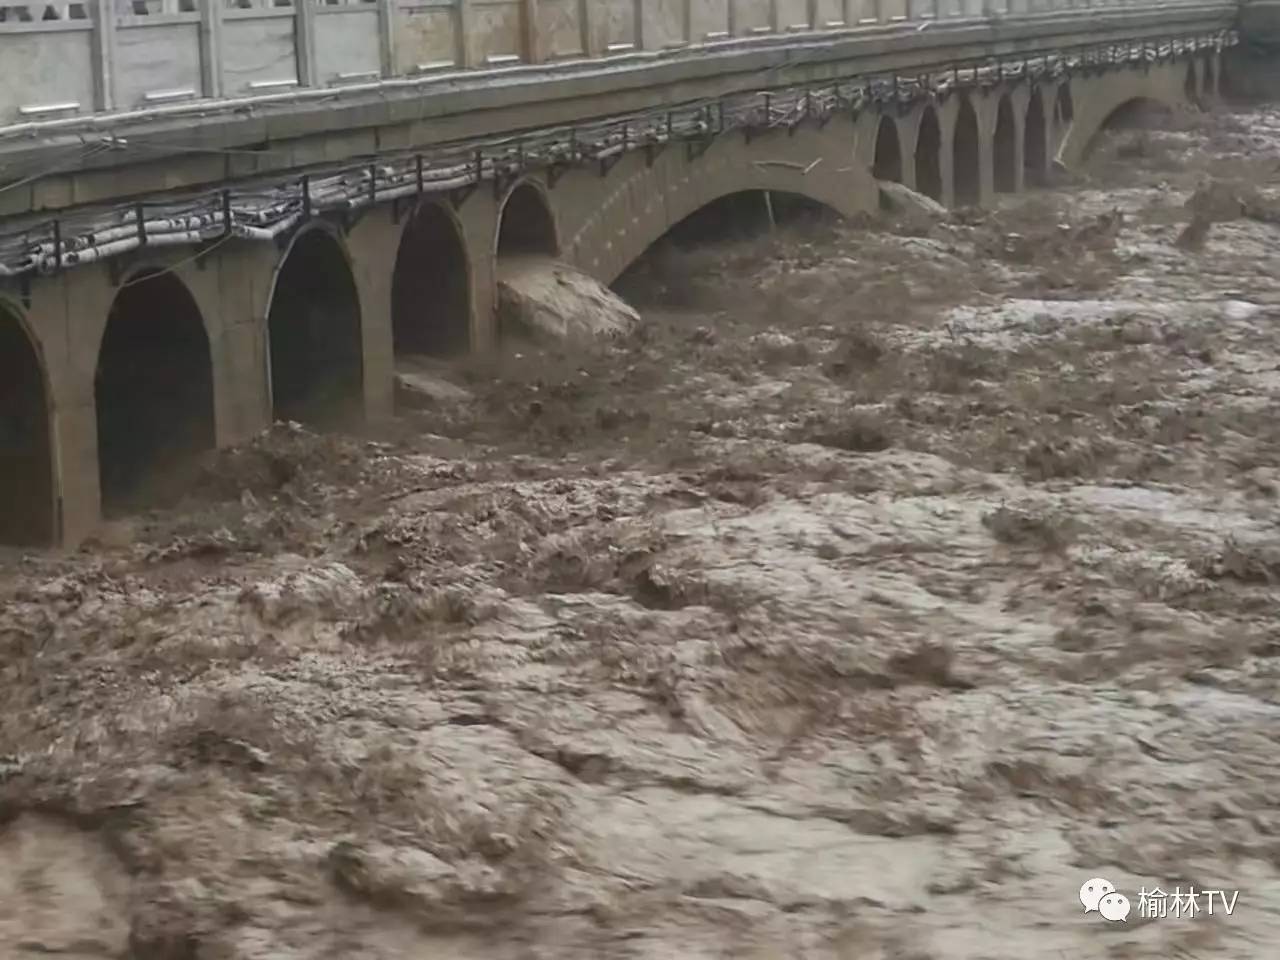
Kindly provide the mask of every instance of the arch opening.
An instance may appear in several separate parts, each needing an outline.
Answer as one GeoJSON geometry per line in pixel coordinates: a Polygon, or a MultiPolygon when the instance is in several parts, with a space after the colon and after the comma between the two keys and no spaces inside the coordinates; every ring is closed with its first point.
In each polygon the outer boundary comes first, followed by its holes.
{"type": "Polygon", "coordinates": [[[981,197],[979,154],[979,130],[976,112],[967,97],[961,99],[953,141],[953,168],[955,201],[958,206],[979,204],[981,197]]]}
{"type": "Polygon", "coordinates": [[[993,146],[994,172],[994,185],[997,192],[1006,193],[1016,192],[1017,186],[1017,143],[1016,128],[1012,103],[1006,94],[999,101],[993,146]]]}
{"type": "Polygon", "coordinates": [[[434,202],[419,207],[404,228],[397,252],[392,278],[392,312],[394,351],[397,356],[424,355],[443,357],[464,353],[469,349],[471,306],[469,262],[460,228],[447,210],[434,202]]]}
{"type": "Polygon", "coordinates": [[[692,306],[698,301],[698,290],[702,282],[715,276],[715,261],[693,255],[698,249],[716,245],[757,241],[777,227],[806,230],[832,225],[840,215],[824,204],[802,195],[778,191],[750,190],[727,194],[709,202],[673,225],[624,270],[611,286],[624,299],[635,305],[657,305],[676,308],[692,306]]]}
{"type": "Polygon", "coordinates": [[[554,218],[544,196],[538,188],[531,184],[526,183],[519,186],[509,195],[501,213],[497,246],[498,256],[540,255],[554,257],[559,253],[554,218]]]}
{"type": "Polygon", "coordinates": [[[1142,97],[1129,100],[1117,106],[1104,120],[1101,126],[1102,130],[1146,130],[1157,129],[1166,124],[1172,118],[1173,110],[1168,105],[1156,100],[1142,97]]]}
{"type": "Polygon", "coordinates": [[[903,178],[903,170],[901,150],[896,122],[890,117],[882,115],[877,128],[873,166],[873,178],[883,181],[901,182],[903,178]]]}
{"type": "Polygon", "coordinates": [[[1025,120],[1024,141],[1024,178],[1027,183],[1033,185],[1043,185],[1047,175],[1046,128],[1044,110],[1042,98],[1037,91],[1033,91],[1029,104],[1025,120]]]}
{"type": "Polygon", "coordinates": [[[209,343],[199,308],[184,284],[171,273],[148,271],[134,276],[120,288],[111,306],[94,374],[100,481],[104,515],[110,516],[145,503],[164,503],[179,493],[177,472],[195,454],[216,445],[212,363],[209,343]]]}
{"type": "Polygon", "coordinates": [[[49,408],[44,370],[39,355],[18,318],[10,313],[0,303],[0,544],[18,546],[49,546],[57,537],[55,514],[49,408]]]}
{"type": "Polygon", "coordinates": [[[324,426],[358,418],[362,410],[363,361],[360,306],[357,291],[345,253],[336,239],[323,229],[310,229],[297,236],[278,272],[268,315],[268,328],[273,418],[324,426]]]}
{"type": "Polygon", "coordinates": [[[748,240],[768,232],[775,226],[798,226],[831,219],[837,215],[822,203],[799,194],[778,191],[750,190],[726,194],[709,202],[671,226],[658,242],[688,249],[709,244],[748,240]]]}
{"type": "Polygon", "coordinates": [[[941,170],[941,132],[935,109],[927,106],[921,116],[915,152],[915,164],[916,190],[940,202],[943,194],[941,170]]]}
{"type": "Polygon", "coordinates": [[[1140,154],[1144,151],[1145,133],[1167,127],[1175,111],[1168,105],[1152,98],[1138,97],[1120,103],[1107,115],[1094,133],[1089,137],[1080,154],[1080,160],[1092,160],[1099,152],[1099,147],[1113,134],[1127,132],[1136,132],[1140,135],[1128,145],[1121,143],[1119,149],[1140,154]]]}

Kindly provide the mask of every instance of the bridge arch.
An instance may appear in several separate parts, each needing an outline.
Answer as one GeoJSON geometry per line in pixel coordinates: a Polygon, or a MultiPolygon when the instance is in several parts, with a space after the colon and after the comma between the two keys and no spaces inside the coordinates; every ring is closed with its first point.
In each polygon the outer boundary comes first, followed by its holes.
{"type": "Polygon", "coordinates": [[[529,255],[557,256],[559,252],[558,233],[552,204],[544,186],[536,180],[527,177],[515,184],[506,194],[499,208],[497,234],[495,238],[495,250],[498,256],[529,255]]]}
{"type": "Polygon", "coordinates": [[[643,154],[625,155],[605,178],[594,170],[575,171],[565,178],[580,189],[565,194],[568,216],[564,218],[564,258],[604,283],[612,283],[657,240],[696,211],[727,195],[760,191],[798,195],[847,216],[875,207],[875,185],[865,168],[851,163],[854,141],[851,123],[833,120],[824,128],[799,129],[790,135],[766,135],[746,143],[735,137],[714,141],[703,155],[669,147],[650,162],[643,154]]]}
{"type": "Polygon", "coordinates": [[[941,129],[937,112],[932,105],[927,105],[921,112],[918,124],[914,158],[916,190],[940,202],[943,198],[943,184],[941,168],[941,129]]]}
{"type": "Polygon", "coordinates": [[[981,200],[981,172],[978,114],[968,96],[961,96],[952,139],[954,201],[957,206],[977,205],[981,200]]]}
{"type": "Polygon", "coordinates": [[[1162,100],[1143,96],[1139,96],[1124,101],[1116,106],[1103,119],[1088,142],[1084,146],[1080,159],[1087,159],[1093,152],[1102,136],[1106,131],[1114,129],[1141,129],[1149,126],[1153,117],[1158,117],[1171,109],[1170,104],[1162,100]]]}
{"type": "Polygon", "coordinates": [[[350,258],[339,230],[324,220],[315,220],[303,227],[291,240],[278,264],[268,302],[267,335],[273,418],[319,424],[331,423],[357,416],[362,410],[363,362],[361,307],[350,258]]]}
{"type": "Polygon", "coordinates": [[[903,169],[901,144],[897,124],[891,116],[881,115],[876,130],[873,166],[873,175],[876,180],[898,182],[902,182],[904,173],[903,169]]]}
{"type": "Polygon", "coordinates": [[[136,270],[117,288],[99,344],[94,383],[100,487],[104,513],[110,514],[147,500],[164,499],[165,490],[156,487],[169,479],[169,472],[199,451],[213,447],[216,441],[213,363],[206,325],[194,295],[173,271],[149,267],[136,270]]]}
{"type": "Polygon", "coordinates": [[[1018,153],[1017,148],[1017,126],[1011,97],[1006,94],[1001,96],[998,102],[996,124],[993,140],[994,187],[998,193],[1013,193],[1018,189],[1017,170],[1018,153]]]}
{"type": "Polygon", "coordinates": [[[1147,71],[1128,69],[1108,71],[1093,76],[1073,78],[1070,92],[1070,123],[1058,152],[1058,161],[1069,167],[1080,163],[1094,147],[1099,133],[1136,104],[1157,105],[1164,109],[1177,110],[1186,106],[1188,101],[1185,89],[1185,64],[1178,60],[1162,64],[1154,64],[1147,71]]]}
{"type": "MultiPolygon", "coordinates": [[[[1034,88],[1031,92],[1024,120],[1023,159],[1025,184],[1037,186],[1044,184],[1048,170],[1047,155],[1048,134],[1044,105],[1044,98],[1039,88],[1034,88]]],[[[1061,90],[1067,90],[1064,84],[1061,90]]]]}
{"type": "Polygon", "coordinates": [[[472,269],[462,225],[452,206],[435,200],[424,200],[412,213],[401,232],[392,275],[392,306],[393,348],[396,356],[417,354],[444,357],[466,352],[471,345],[472,269]]]}
{"type": "Polygon", "coordinates": [[[0,545],[45,546],[53,544],[58,538],[52,444],[52,416],[48,372],[38,342],[29,329],[21,309],[0,298],[0,545]]]}

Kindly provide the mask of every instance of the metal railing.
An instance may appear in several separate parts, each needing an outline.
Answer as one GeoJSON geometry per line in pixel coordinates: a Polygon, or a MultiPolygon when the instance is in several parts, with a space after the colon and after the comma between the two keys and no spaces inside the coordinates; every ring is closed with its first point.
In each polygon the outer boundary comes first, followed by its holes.
{"type": "Polygon", "coordinates": [[[272,241],[319,214],[349,215],[382,203],[415,202],[424,195],[446,195],[459,204],[475,188],[489,182],[497,193],[532,170],[544,170],[552,186],[566,168],[597,164],[602,176],[626,152],[645,151],[649,162],[662,150],[683,148],[693,160],[715,139],[732,131],[761,132],[813,120],[822,123],[838,112],[877,107],[902,108],[922,98],[942,96],[955,90],[1021,80],[1036,82],[1067,76],[1076,71],[1094,71],[1191,58],[1235,44],[1237,38],[1231,30],[1135,43],[1103,43],[966,62],[922,64],[908,74],[872,75],[784,89],[729,95],[715,100],[502,137],[387,155],[293,176],[238,183],[185,196],[66,213],[57,219],[24,218],[0,225],[0,278],[23,278],[54,273],[150,246],[215,244],[230,238],[272,241]]]}

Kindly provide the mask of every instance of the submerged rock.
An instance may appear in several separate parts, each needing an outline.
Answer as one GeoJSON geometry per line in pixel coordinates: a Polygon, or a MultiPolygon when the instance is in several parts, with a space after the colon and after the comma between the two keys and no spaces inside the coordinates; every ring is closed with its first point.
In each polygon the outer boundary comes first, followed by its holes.
{"type": "Polygon", "coordinates": [[[395,400],[399,408],[419,409],[469,403],[474,397],[469,391],[447,380],[431,361],[414,357],[397,357],[395,375],[395,400]]]}
{"type": "Polygon", "coordinates": [[[498,262],[497,280],[498,298],[497,310],[500,327],[505,335],[514,334],[533,338],[586,339],[624,335],[634,329],[641,319],[637,311],[593,278],[565,264],[543,257],[505,257],[498,262]]]}
{"type": "Polygon", "coordinates": [[[1244,182],[1231,182],[1210,178],[1201,182],[1183,205],[1191,214],[1192,220],[1188,230],[1196,228],[1199,221],[1211,223],[1228,223],[1243,217],[1265,223],[1280,223],[1280,201],[1261,192],[1255,184],[1244,182]]]}

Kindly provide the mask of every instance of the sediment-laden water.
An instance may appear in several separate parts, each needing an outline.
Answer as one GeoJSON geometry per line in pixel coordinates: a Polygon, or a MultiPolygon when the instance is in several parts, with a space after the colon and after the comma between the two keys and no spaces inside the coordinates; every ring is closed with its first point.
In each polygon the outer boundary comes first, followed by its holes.
{"type": "Polygon", "coordinates": [[[1182,118],[1174,130],[1117,132],[1075,181],[942,219],[835,224],[806,218],[752,239],[657,251],[620,285],[645,318],[636,333],[593,346],[523,346],[443,372],[453,386],[376,437],[319,436],[284,424],[245,448],[212,455],[181,508],[119,521],[75,555],[7,555],[0,569],[0,957],[51,953],[77,958],[569,960],[978,960],[1266,957],[1280,936],[1280,227],[1267,219],[1280,195],[1280,112],[1182,118]],[[1238,890],[1232,912],[1148,919],[1140,891],[1238,890]],[[1098,876],[1132,901],[1127,921],[1108,921],[1080,905],[1080,885],[1098,876]]]}

